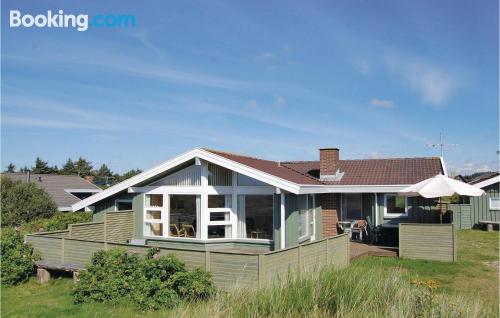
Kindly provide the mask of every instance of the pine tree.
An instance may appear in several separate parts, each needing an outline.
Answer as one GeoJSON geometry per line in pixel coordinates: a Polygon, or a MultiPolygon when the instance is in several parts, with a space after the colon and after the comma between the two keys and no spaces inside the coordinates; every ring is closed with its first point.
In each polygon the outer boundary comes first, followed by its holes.
{"type": "Polygon", "coordinates": [[[107,177],[111,177],[113,174],[112,172],[106,164],[102,164],[100,168],[95,172],[95,175],[98,177],[103,177],[103,178],[107,177]]]}
{"type": "Polygon", "coordinates": [[[36,174],[47,174],[52,172],[52,167],[51,169],[48,165],[48,162],[43,160],[39,157],[36,158],[35,166],[32,168],[32,172],[36,174]]]}
{"type": "Polygon", "coordinates": [[[72,158],[68,158],[66,162],[63,166],[61,170],[59,172],[60,174],[67,175],[76,174],[76,172],[75,165],[71,159],[72,158]]]}
{"type": "Polygon", "coordinates": [[[78,160],[75,164],[75,169],[77,174],[82,177],[88,176],[92,175],[92,171],[93,167],[91,163],[82,157],[80,156],[78,160]]]}
{"type": "Polygon", "coordinates": [[[9,163],[5,172],[8,173],[14,173],[16,168],[16,167],[13,163],[9,163]]]}
{"type": "Polygon", "coordinates": [[[25,166],[21,168],[20,167],[19,172],[26,173],[31,170],[26,166],[25,166]]]}

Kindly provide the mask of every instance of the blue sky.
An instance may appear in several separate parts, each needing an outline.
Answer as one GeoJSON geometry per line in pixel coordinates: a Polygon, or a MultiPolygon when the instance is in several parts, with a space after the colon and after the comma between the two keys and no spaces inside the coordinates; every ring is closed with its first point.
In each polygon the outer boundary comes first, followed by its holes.
{"type": "Polygon", "coordinates": [[[459,144],[445,149],[445,159],[450,171],[466,173],[498,167],[499,67],[498,1],[267,1],[150,1],[146,2],[130,1],[12,1],[2,1],[2,167],[13,161],[17,166],[32,165],[37,155],[60,167],[68,157],[85,156],[97,166],[105,163],[118,173],[134,168],[146,169],[195,146],[209,147],[277,160],[317,160],[319,147],[339,146],[342,158],[418,157],[439,155],[439,151],[425,145],[437,142],[442,131],[446,143],[459,144]],[[58,28],[9,28],[9,10],[33,15],[60,10],[75,14],[134,14],[137,22],[134,28],[90,28],[87,32],[58,28]]]}

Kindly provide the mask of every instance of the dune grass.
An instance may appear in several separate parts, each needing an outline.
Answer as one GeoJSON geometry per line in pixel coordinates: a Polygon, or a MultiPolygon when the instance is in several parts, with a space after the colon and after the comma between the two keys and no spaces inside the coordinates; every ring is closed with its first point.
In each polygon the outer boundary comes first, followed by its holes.
{"type": "Polygon", "coordinates": [[[73,284],[66,278],[56,279],[45,285],[39,285],[32,279],[28,283],[14,287],[2,288],[2,317],[305,317],[498,317],[498,272],[491,262],[498,261],[498,232],[490,233],[478,231],[459,231],[459,262],[453,263],[370,257],[359,259],[347,268],[338,270],[329,268],[317,273],[289,283],[284,287],[280,285],[262,290],[238,290],[231,293],[220,293],[215,298],[203,303],[185,303],[174,310],[143,313],[131,306],[115,306],[99,304],[74,305],[70,293],[73,284]]]}

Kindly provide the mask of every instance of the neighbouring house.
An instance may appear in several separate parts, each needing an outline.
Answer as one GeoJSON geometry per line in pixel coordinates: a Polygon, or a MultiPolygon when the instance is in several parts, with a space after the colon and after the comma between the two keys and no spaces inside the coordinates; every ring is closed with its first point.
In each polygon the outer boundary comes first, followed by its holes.
{"type": "Polygon", "coordinates": [[[2,173],[1,175],[9,178],[14,181],[31,182],[35,183],[46,191],[51,196],[58,207],[58,211],[72,211],[71,206],[76,203],[92,195],[101,191],[101,189],[85,179],[75,175],[38,174],[26,173],[2,173]]]}
{"type": "Polygon", "coordinates": [[[453,212],[454,222],[460,229],[468,229],[480,226],[480,221],[487,221],[500,222],[500,173],[496,172],[486,172],[469,181],[470,184],[482,189],[485,191],[485,195],[478,197],[462,197],[460,204],[451,205],[450,208],[453,212]]]}
{"type": "Polygon", "coordinates": [[[418,222],[439,223],[439,212],[436,208],[436,201],[422,198],[406,198],[396,194],[403,188],[438,174],[447,174],[442,158],[412,158],[341,160],[339,148],[324,148],[319,150],[319,160],[279,162],[208,149],[195,148],[129,179],[73,204],[73,211],[88,209],[94,211],[94,222],[102,221],[105,212],[121,210],[133,210],[134,240],[163,247],[181,247],[200,249],[277,250],[336,235],[340,232],[343,222],[364,219],[373,227],[396,228],[400,222],[418,222]]]}

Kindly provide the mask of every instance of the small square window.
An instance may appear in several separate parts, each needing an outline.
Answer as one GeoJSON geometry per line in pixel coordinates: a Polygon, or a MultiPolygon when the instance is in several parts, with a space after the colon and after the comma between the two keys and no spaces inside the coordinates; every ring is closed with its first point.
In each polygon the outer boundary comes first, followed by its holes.
{"type": "Polygon", "coordinates": [[[161,194],[147,194],[146,197],[147,206],[152,207],[163,207],[163,195],[161,194]]]}
{"type": "Polygon", "coordinates": [[[489,201],[489,209],[492,210],[500,210],[500,198],[490,198],[489,201]]]}
{"type": "Polygon", "coordinates": [[[228,212],[210,212],[210,221],[229,221],[230,219],[230,213],[228,212]]]}
{"type": "Polygon", "coordinates": [[[161,211],[159,210],[147,210],[146,213],[146,219],[151,220],[161,220],[161,211]]]}
{"type": "Polygon", "coordinates": [[[161,223],[146,223],[146,229],[149,236],[163,236],[163,224],[161,223]]]}

